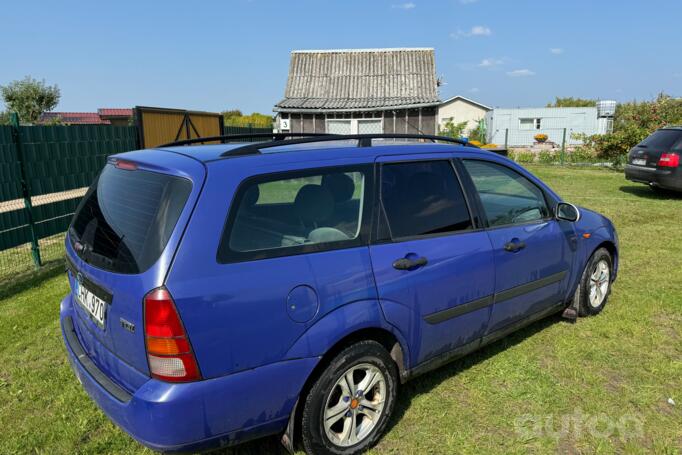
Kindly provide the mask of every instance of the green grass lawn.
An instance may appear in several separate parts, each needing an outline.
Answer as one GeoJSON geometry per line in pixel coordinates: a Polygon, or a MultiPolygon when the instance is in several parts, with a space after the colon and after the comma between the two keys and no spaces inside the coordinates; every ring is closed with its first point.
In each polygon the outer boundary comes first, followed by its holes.
{"type": "MultiPolygon", "coordinates": [[[[603,170],[535,166],[531,169],[570,202],[600,211],[610,217],[618,228],[621,245],[621,269],[608,306],[601,315],[570,324],[555,318],[542,321],[484,349],[405,385],[400,391],[398,404],[388,432],[371,453],[621,453],[681,453],[682,441],[682,197],[658,197],[643,186],[627,183],[620,173],[603,170]],[[619,423],[630,431],[609,427],[609,423],[619,423]],[[560,431],[567,421],[569,431],[560,431]],[[671,397],[677,405],[667,403],[671,397]]],[[[68,367],[57,321],[59,301],[68,290],[64,275],[43,281],[0,302],[0,453],[149,453],[107,420],[84,393],[68,367]]],[[[280,451],[276,437],[245,445],[227,453],[262,454],[280,451]]]]}

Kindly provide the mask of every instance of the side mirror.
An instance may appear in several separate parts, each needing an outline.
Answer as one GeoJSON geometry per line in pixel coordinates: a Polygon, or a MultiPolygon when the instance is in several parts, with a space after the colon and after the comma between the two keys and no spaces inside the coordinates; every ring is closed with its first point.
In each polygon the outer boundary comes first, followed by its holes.
{"type": "Polygon", "coordinates": [[[580,212],[578,208],[574,205],[569,203],[563,202],[558,203],[556,208],[555,215],[557,220],[562,220],[572,222],[577,222],[580,218],[580,212]]]}

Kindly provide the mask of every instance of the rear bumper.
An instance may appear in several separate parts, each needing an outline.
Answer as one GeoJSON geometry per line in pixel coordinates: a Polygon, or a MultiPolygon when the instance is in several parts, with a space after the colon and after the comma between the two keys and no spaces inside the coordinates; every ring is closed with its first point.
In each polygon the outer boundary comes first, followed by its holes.
{"type": "Polygon", "coordinates": [[[281,362],[217,378],[182,384],[172,384],[150,379],[135,391],[126,390],[107,376],[85,354],[72,324],[73,311],[68,298],[62,301],[60,318],[63,338],[69,361],[74,372],[88,394],[112,421],[140,443],[154,450],[166,452],[192,452],[232,445],[263,436],[283,431],[305,380],[317,363],[318,358],[300,359],[281,362]]]}
{"type": "Polygon", "coordinates": [[[678,191],[682,191],[682,173],[680,173],[679,169],[661,169],[630,165],[625,165],[625,175],[626,179],[639,183],[650,184],[666,189],[678,191]]]}

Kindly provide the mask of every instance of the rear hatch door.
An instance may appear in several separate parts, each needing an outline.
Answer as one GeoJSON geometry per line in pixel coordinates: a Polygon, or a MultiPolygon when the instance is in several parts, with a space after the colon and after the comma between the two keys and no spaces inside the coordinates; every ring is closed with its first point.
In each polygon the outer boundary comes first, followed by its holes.
{"type": "Polygon", "coordinates": [[[656,131],[641,142],[630,151],[628,162],[633,165],[654,168],[658,167],[658,161],[663,153],[678,152],[682,149],[682,129],[674,129],[661,129],[656,131]]]}
{"type": "Polygon", "coordinates": [[[143,298],[151,290],[162,285],[176,249],[202,187],[205,177],[205,168],[201,162],[176,153],[149,150],[128,153],[112,157],[85,196],[75,214],[67,236],[67,261],[70,265],[70,279],[75,315],[74,325],[85,350],[102,369],[121,384],[135,388],[135,375],[131,371],[145,377],[149,374],[144,339],[143,298]]]}

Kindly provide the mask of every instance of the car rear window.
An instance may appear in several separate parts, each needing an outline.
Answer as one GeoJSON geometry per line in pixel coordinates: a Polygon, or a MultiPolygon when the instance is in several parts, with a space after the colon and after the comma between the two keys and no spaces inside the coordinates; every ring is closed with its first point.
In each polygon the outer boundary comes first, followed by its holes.
{"type": "Polygon", "coordinates": [[[191,191],[192,183],[187,179],[149,171],[119,169],[112,165],[107,165],[89,190],[74,217],[70,230],[72,240],[83,245],[78,254],[82,259],[96,267],[114,272],[132,274],[141,273],[150,267],[159,257],[167,243],[191,191]]]}
{"type": "Polygon", "coordinates": [[[670,130],[658,130],[649,136],[640,143],[640,146],[644,146],[648,148],[667,150],[674,149],[678,150],[682,149],[682,130],[668,129],[670,130]]]}

